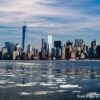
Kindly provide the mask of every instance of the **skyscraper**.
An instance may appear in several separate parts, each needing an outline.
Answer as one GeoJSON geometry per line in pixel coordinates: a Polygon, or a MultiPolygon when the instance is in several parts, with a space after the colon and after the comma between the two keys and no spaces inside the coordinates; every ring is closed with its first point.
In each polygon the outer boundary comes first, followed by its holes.
{"type": "Polygon", "coordinates": [[[26,31],[26,27],[25,24],[22,28],[22,49],[24,52],[25,42],[25,35],[26,31]]]}
{"type": "Polygon", "coordinates": [[[45,41],[43,37],[42,40],[42,51],[45,47],[45,41]]]}
{"type": "Polygon", "coordinates": [[[5,47],[7,48],[8,52],[9,54],[11,50],[10,51],[11,47],[11,43],[9,42],[5,42],[5,47]]]}
{"type": "Polygon", "coordinates": [[[77,47],[81,47],[83,44],[83,39],[75,39],[75,46],[77,47]]]}
{"type": "Polygon", "coordinates": [[[61,48],[61,41],[54,41],[54,47],[59,48],[61,48]]]}
{"type": "Polygon", "coordinates": [[[53,44],[52,35],[48,35],[48,50],[51,55],[52,47],[53,49],[53,44]]]}

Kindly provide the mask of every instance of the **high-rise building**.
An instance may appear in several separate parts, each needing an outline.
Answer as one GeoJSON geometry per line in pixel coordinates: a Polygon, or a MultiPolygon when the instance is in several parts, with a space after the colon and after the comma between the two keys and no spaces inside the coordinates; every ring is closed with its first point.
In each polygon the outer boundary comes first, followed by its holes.
{"type": "Polygon", "coordinates": [[[91,42],[91,46],[92,48],[96,47],[96,40],[95,40],[91,42]]]}
{"type": "Polygon", "coordinates": [[[66,53],[66,49],[65,44],[62,48],[62,60],[65,60],[66,53]]]}
{"type": "Polygon", "coordinates": [[[16,51],[21,51],[21,47],[20,43],[16,43],[16,51]]]}
{"type": "Polygon", "coordinates": [[[52,53],[53,43],[52,35],[48,35],[48,52],[51,54],[52,53]]]}
{"type": "Polygon", "coordinates": [[[59,48],[61,48],[61,41],[54,41],[54,47],[59,48]]]}
{"type": "Polygon", "coordinates": [[[72,46],[74,44],[68,40],[66,44],[66,46],[72,46]]]}
{"type": "Polygon", "coordinates": [[[29,44],[27,47],[27,52],[31,52],[32,50],[32,46],[29,44]]]}
{"type": "Polygon", "coordinates": [[[96,58],[96,40],[95,40],[91,42],[91,47],[89,53],[90,54],[90,58],[96,58]]]}
{"type": "Polygon", "coordinates": [[[45,49],[45,41],[43,37],[42,40],[42,50],[45,49]]]}
{"type": "Polygon", "coordinates": [[[98,45],[96,49],[97,54],[97,58],[100,58],[100,45],[98,45]]]}
{"type": "Polygon", "coordinates": [[[25,44],[25,36],[26,32],[26,28],[25,24],[22,28],[22,49],[24,52],[25,44]]]}
{"type": "Polygon", "coordinates": [[[45,41],[43,37],[42,39],[42,47],[41,51],[42,55],[42,60],[45,59],[46,53],[45,45],[45,41]]]}
{"type": "Polygon", "coordinates": [[[2,53],[2,59],[6,59],[8,51],[9,50],[5,47],[3,47],[1,51],[2,53]]]}
{"type": "Polygon", "coordinates": [[[83,39],[75,39],[75,46],[77,47],[81,47],[83,44],[83,39]]]}
{"type": "Polygon", "coordinates": [[[5,42],[5,46],[7,49],[9,54],[11,51],[11,43],[9,42],[5,42]]]}

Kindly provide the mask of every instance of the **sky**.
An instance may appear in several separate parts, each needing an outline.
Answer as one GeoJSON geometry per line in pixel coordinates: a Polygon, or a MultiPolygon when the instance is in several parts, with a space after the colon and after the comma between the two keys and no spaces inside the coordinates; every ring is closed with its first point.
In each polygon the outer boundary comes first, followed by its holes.
{"type": "Polygon", "coordinates": [[[26,38],[26,45],[29,44],[36,48],[40,48],[41,46],[41,38],[45,37],[49,34],[51,34],[53,36],[53,40],[61,40],[63,44],[67,42],[69,40],[73,42],[74,42],[75,39],[83,39],[87,45],[90,45],[91,41],[95,39],[97,40],[98,44],[100,44],[100,0],[0,0],[0,48],[3,46],[5,41],[15,42],[21,43],[22,33],[22,27],[25,23],[27,27],[26,38]]]}

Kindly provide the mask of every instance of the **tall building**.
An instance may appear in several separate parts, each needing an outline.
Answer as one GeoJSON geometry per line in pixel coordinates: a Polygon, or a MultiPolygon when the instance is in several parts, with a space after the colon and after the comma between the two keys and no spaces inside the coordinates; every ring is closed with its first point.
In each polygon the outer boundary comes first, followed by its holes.
{"type": "Polygon", "coordinates": [[[97,58],[99,58],[100,60],[100,45],[98,45],[96,49],[97,54],[97,58]]]}
{"type": "Polygon", "coordinates": [[[61,41],[54,41],[54,47],[59,48],[61,48],[61,41]]]}
{"type": "Polygon", "coordinates": [[[2,55],[2,59],[7,59],[7,57],[8,49],[5,47],[3,47],[1,51],[2,55]]]}
{"type": "Polygon", "coordinates": [[[45,49],[45,41],[43,37],[42,40],[42,50],[45,49]]]}
{"type": "Polygon", "coordinates": [[[91,42],[91,47],[89,53],[90,54],[90,58],[96,58],[96,40],[95,40],[91,42]]]}
{"type": "Polygon", "coordinates": [[[96,40],[95,40],[91,42],[91,46],[92,48],[96,47],[96,40]]]}
{"type": "Polygon", "coordinates": [[[42,60],[45,59],[46,53],[45,45],[46,47],[45,43],[45,39],[43,37],[42,40],[42,47],[41,51],[42,55],[42,60]]]}
{"type": "Polygon", "coordinates": [[[75,46],[77,47],[81,47],[83,44],[83,39],[75,39],[75,46]]]}
{"type": "Polygon", "coordinates": [[[22,28],[22,49],[24,52],[25,44],[25,36],[26,32],[26,28],[25,24],[22,28]]]}
{"type": "Polygon", "coordinates": [[[51,54],[52,53],[53,43],[52,35],[48,35],[48,41],[47,39],[48,43],[48,52],[51,54]]]}
{"type": "Polygon", "coordinates": [[[27,52],[31,52],[32,50],[32,46],[29,44],[27,47],[27,52]]]}
{"type": "Polygon", "coordinates": [[[65,44],[62,48],[62,60],[65,60],[66,53],[66,49],[65,44]]]}
{"type": "Polygon", "coordinates": [[[72,41],[71,43],[69,39],[66,44],[66,46],[72,46],[73,45],[72,41]]]}
{"type": "Polygon", "coordinates": [[[11,43],[9,42],[5,42],[5,47],[7,48],[8,52],[9,54],[11,50],[10,51],[11,47],[11,43]]]}

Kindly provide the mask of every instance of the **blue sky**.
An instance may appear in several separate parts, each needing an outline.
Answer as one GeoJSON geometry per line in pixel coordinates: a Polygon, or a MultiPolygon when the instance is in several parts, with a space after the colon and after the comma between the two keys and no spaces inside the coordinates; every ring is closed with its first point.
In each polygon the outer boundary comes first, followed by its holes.
{"type": "Polygon", "coordinates": [[[52,34],[54,40],[60,40],[64,43],[68,40],[74,41],[75,38],[79,38],[84,39],[85,43],[89,45],[92,40],[97,39],[99,45],[100,43],[100,0],[26,0],[0,0],[0,47],[2,47],[3,46],[5,41],[12,41],[21,43],[22,30],[21,28],[24,23],[25,22],[27,26],[27,44],[31,44],[35,47],[39,48],[41,44],[41,38],[46,36],[48,34],[52,34]]]}

